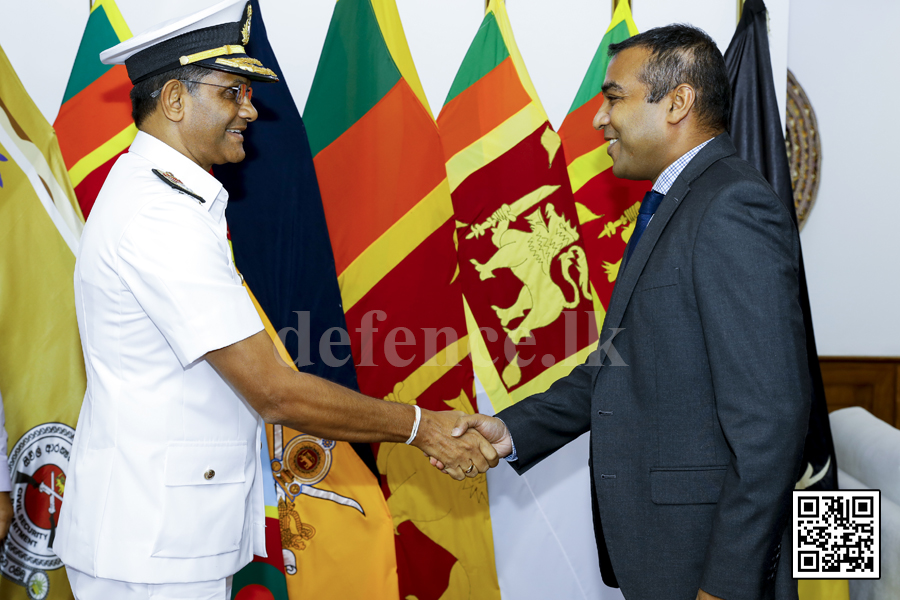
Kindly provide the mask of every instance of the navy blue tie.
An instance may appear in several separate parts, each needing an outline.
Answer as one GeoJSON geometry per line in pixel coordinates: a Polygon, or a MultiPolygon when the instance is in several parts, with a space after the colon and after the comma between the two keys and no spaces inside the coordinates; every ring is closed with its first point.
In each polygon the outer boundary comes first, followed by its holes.
{"type": "Polygon", "coordinates": [[[654,190],[651,190],[646,193],[641,204],[635,227],[630,240],[622,268],[627,264],[645,229],[659,206],[665,195],[654,190]]]}

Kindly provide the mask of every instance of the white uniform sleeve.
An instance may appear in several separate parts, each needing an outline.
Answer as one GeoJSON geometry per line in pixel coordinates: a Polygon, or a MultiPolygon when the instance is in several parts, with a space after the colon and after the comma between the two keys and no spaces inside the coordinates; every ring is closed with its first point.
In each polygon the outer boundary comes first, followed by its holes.
{"type": "Polygon", "coordinates": [[[0,396],[0,492],[7,492],[11,491],[11,484],[8,460],[8,436],[5,427],[5,416],[2,398],[0,396]]]}
{"type": "Polygon", "coordinates": [[[184,367],[211,351],[238,342],[262,330],[263,326],[254,306],[234,269],[223,226],[214,222],[204,208],[190,201],[183,194],[171,194],[147,204],[132,220],[120,241],[118,249],[120,277],[168,342],[184,367]]]}

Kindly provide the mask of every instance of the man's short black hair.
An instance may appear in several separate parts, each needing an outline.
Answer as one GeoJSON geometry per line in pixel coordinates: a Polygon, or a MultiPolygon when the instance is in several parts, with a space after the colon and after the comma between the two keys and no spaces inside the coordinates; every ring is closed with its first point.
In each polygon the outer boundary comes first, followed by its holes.
{"type": "Polygon", "coordinates": [[[637,47],[648,49],[650,57],[638,77],[648,88],[647,102],[656,103],[681,84],[687,84],[693,87],[696,93],[696,114],[700,124],[714,131],[727,131],[731,111],[732,97],[731,88],[723,56],[710,36],[700,29],[686,24],[675,24],[648,30],[619,43],[610,45],[608,52],[611,57],[626,49],[637,47]]]}
{"type": "Polygon", "coordinates": [[[210,72],[209,68],[191,64],[167,71],[139,82],[133,86],[130,95],[132,106],[132,118],[139,129],[142,123],[155,109],[160,97],[152,97],[152,94],[164,86],[166,82],[173,79],[183,81],[188,93],[193,94],[197,88],[197,84],[190,81],[202,81],[210,72]]]}

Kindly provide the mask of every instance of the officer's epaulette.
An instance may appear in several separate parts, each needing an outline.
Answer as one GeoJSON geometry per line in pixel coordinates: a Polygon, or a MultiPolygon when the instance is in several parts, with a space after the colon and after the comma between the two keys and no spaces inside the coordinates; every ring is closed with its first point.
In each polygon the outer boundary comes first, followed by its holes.
{"type": "Polygon", "coordinates": [[[177,178],[170,172],[162,172],[155,168],[151,171],[163,181],[173,188],[198,200],[202,205],[206,201],[200,196],[189,189],[177,178]]]}

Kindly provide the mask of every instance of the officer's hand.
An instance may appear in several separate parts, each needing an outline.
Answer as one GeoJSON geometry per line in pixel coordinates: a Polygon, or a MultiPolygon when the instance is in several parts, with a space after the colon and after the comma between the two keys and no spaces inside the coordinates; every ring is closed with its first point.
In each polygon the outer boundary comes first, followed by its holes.
{"type": "MultiPolygon", "coordinates": [[[[481,414],[461,414],[455,422],[451,434],[455,437],[465,437],[477,431],[485,440],[491,444],[497,456],[501,458],[508,456],[512,453],[512,441],[509,431],[503,422],[496,418],[481,414]]],[[[445,464],[432,455],[431,460],[432,465],[446,472],[445,464]]]]}
{"type": "Polygon", "coordinates": [[[443,465],[442,470],[456,480],[463,480],[466,476],[474,477],[498,464],[498,456],[493,446],[476,431],[472,431],[470,435],[451,436],[451,431],[456,425],[462,413],[454,411],[434,411],[422,410],[422,417],[418,433],[413,445],[419,448],[434,461],[438,461],[443,465]]]}

